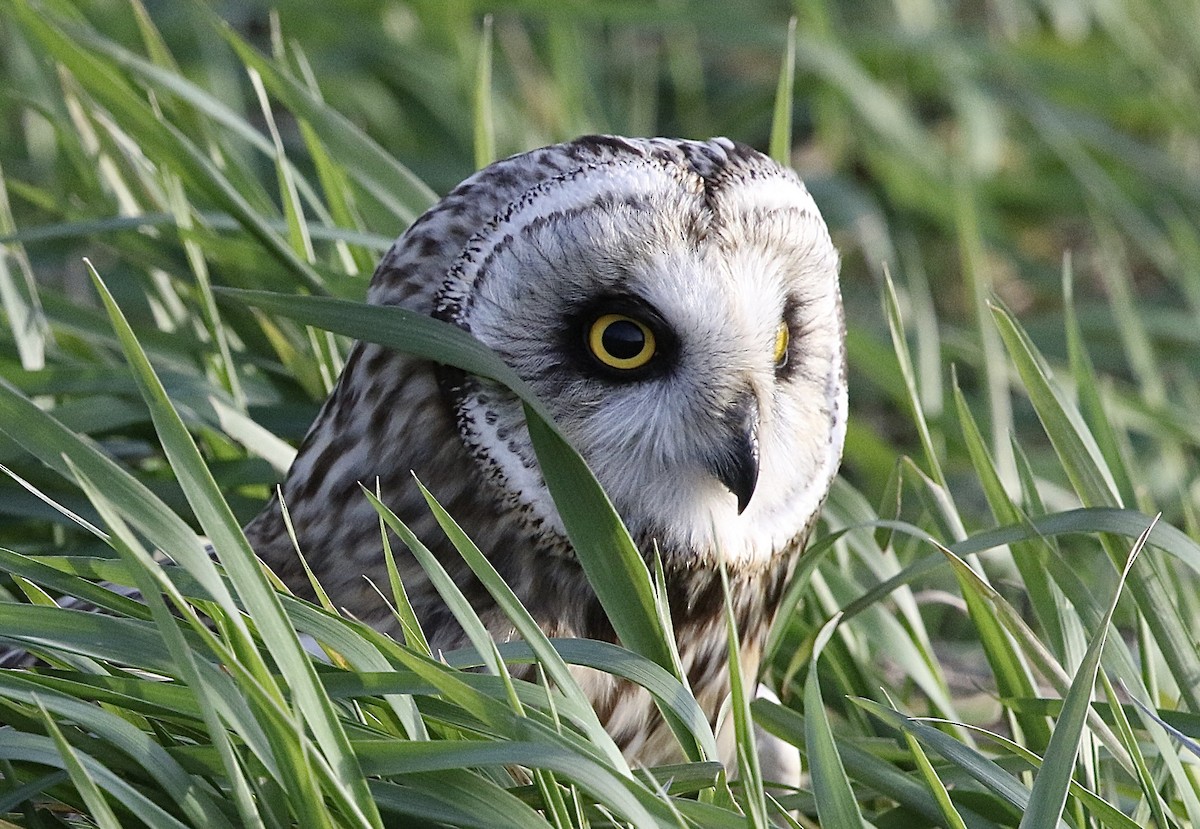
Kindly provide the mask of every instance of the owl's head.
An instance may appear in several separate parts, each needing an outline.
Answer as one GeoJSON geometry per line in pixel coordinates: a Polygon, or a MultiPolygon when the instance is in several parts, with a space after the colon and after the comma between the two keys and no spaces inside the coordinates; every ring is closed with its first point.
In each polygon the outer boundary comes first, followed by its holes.
{"type": "MultiPolygon", "coordinates": [[[[732,566],[760,566],[797,541],[811,524],[837,471],[846,425],[845,354],[836,251],[813,199],[796,175],[749,148],[722,139],[698,142],[593,137],[495,164],[460,187],[460,202],[490,180],[501,184],[472,215],[489,214],[459,248],[442,252],[449,262],[431,299],[434,314],[461,327],[492,348],[536,390],[563,432],[588,462],[636,539],[656,541],[669,564],[687,566],[713,562],[719,554],[732,566]]],[[[517,398],[492,382],[447,371],[443,379],[464,442],[507,501],[523,510],[534,527],[561,534],[561,522],[539,471],[517,398]]],[[[385,285],[375,287],[376,301],[387,301],[385,285]]]]}

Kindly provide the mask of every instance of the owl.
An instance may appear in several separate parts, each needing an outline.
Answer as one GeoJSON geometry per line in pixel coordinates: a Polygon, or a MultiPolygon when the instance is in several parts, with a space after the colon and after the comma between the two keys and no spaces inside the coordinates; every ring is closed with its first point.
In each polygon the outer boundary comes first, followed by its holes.
{"type": "MultiPolygon", "coordinates": [[[[788,576],[818,515],[840,461],[847,416],[844,334],[836,252],[816,205],[798,176],[748,147],[725,139],[697,141],[589,136],[501,160],[473,175],[415,222],[386,253],[370,283],[369,302],[408,308],[457,325],[490,347],[531,385],[594,472],[643,553],[657,549],[664,565],[670,611],[684,669],[701,706],[714,719],[730,689],[720,563],[727,568],[741,641],[742,675],[755,677],[764,640],[788,576]]],[[[387,631],[393,618],[372,585],[387,582],[377,517],[359,485],[379,486],[385,501],[439,557],[497,641],[515,637],[514,628],[439,530],[411,477],[414,472],[481,548],[548,635],[616,641],[614,630],[577,561],[536,462],[518,398],[498,384],[372,344],[358,343],[280,487],[302,550],[335,605],[387,631]]],[[[681,759],[674,739],[645,691],[598,672],[581,671],[581,682],[609,732],[632,763],[652,765],[681,759]]],[[[414,560],[400,556],[401,576],[432,647],[445,651],[468,644],[462,630],[414,560]]],[[[275,499],[245,528],[258,555],[300,595],[310,590],[275,499]]]]}

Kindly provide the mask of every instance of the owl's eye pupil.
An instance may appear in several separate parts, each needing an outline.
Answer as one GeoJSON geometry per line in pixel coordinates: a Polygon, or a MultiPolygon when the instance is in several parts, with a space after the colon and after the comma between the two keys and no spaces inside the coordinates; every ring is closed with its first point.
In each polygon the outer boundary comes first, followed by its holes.
{"type": "Polygon", "coordinates": [[[594,320],[586,333],[586,345],[595,359],[608,369],[631,370],[643,367],[654,357],[657,347],[653,331],[644,322],[623,314],[611,313],[602,315],[594,320]]]}
{"type": "Polygon", "coordinates": [[[645,346],[645,336],[641,327],[630,320],[618,320],[607,326],[602,335],[602,342],[606,351],[614,357],[621,360],[627,360],[637,356],[645,346]]]}

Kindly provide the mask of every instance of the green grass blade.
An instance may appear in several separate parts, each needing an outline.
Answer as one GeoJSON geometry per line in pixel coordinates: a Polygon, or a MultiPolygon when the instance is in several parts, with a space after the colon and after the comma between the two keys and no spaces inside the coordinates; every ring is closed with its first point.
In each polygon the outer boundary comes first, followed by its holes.
{"type": "Polygon", "coordinates": [[[786,167],[791,166],[791,157],[792,141],[791,129],[793,114],[793,92],[796,69],[796,48],[795,43],[797,19],[793,15],[788,24],[786,44],[775,95],[769,149],[770,156],[780,164],[786,167]]]}
{"type": "Polygon", "coordinates": [[[1157,825],[1164,826],[1169,825],[1162,797],[1157,790],[1147,759],[1138,742],[1129,719],[1106,672],[1102,668],[1099,673],[1108,703],[1108,707],[1115,725],[1115,730],[1132,758],[1138,784],[1141,788],[1144,801],[1147,805],[1157,825]]]}
{"type": "Polygon", "coordinates": [[[474,155],[476,169],[481,169],[496,160],[496,145],[494,119],[492,111],[492,67],[493,19],[491,14],[484,16],[476,58],[476,70],[474,94],[473,131],[474,155]]]}
{"type": "Polygon", "coordinates": [[[385,775],[423,771],[439,771],[476,767],[494,767],[513,765],[547,769],[573,781],[595,798],[638,827],[677,826],[671,811],[633,779],[622,776],[606,766],[547,741],[445,741],[412,743],[384,740],[356,742],[355,747],[366,773],[385,775]]]}
{"type": "MultiPolygon", "coordinates": [[[[37,705],[48,733],[54,741],[61,756],[66,769],[88,809],[89,814],[102,829],[120,829],[121,825],[114,812],[90,773],[73,747],[67,742],[58,726],[43,705],[38,700],[37,705]]],[[[183,824],[171,821],[182,829],[183,824]]]]}
{"type": "MultiPolygon", "coordinates": [[[[960,426],[972,464],[981,483],[993,516],[1001,524],[1025,523],[1026,518],[1010,498],[990,457],[982,436],[955,377],[953,387],[954,400],[960,426]]],[[[1047,570],[1046,560],[1049,552],[1045,541],[1031,533],[1032,541],[1015,542],[1012,546],[1013,558],[1022,576],[1034,610],[1051,636],[1052,641],[1061,641],[1061,617],[1058,612],[1059,599],[1047,570]]],[[[1049,739],[1049,728],[1044,718],[1021,719],[1021,726],[1026,739],[1036,746],[1045,746],[1049,739]]],[[[1033,678],[1017,664],[1008,678],[1009,696],[1033,696],[1033,678]]]]}
{"type": "Polygon", "coordinates": [[[234,188],[213,162],[176,127],[161,120],[149,105],[138,96],[113,69],[34,10],[26,1],[17,4],[17,13],[23,25],[42,42],[49,53],[66,65],[97,99],[103,102],[120,122],[138,135],[142,149],[173,170],[189,185],[208,195],[237,218],[256,239],[312,291],[325,293],[323,277],[290,249],[273,231],[243,194],[234,188]]]}
{"type": "MultiPolygon", "coordinates": [[[[1028,336],[1008,313],[999,307],[993,307],[994,318],[1046,432],[1077,494],[1085,506],[1119,506],[1119,500],[1114,483],[1098,447],[1075,407],[1066,401],[1058,387],[1051,382],[1050,373],[1028,336]]],[[[1194,633],[1189,631],[1168,586],[1170,582],[1161,564],[1152,556],[1141,556],[1129,580],[1129,589],[1154,635],[1189,707],[1200,707],[1200,651],[1194,633]]],[[[1119,551],[1108,538],[1101,539],[1111,559],[1118,561],[1119,551]]]]}
{"type": "MultiPolygon", "coordinates": [[[[1071,780],[1069,786],[1070,794],[1086,805],[1100,821],[1100,825],[1122,829],[1134,829],[1141,824],[1129,818],[1094,792],[1071,780]]],[[[981,735],[999,745],[1034,768],[1040,768],[1044,760],[1025,747],[1003,736],[976,726],[964,726],[973,732],[981,735]]]]}
{"type": "Polygon", "coordinates": [[[0,675],[0,696],[39,707],[49,715],[76,723],[103,740],[106,744],[130,757],[171,796],[172,800],[196,823],[217,827],[228,827],[232,825],[226,818],[217,792],[199,779],[193,777],[160,745],[150,736],[124,718],[101,707],[84,703],[73,697],[38,685],[17,675],[0,675]]]}
{"type": "Polygon", "coordinates": [[[312,240],[297,189],[292,167],[289,163],[261,75],[251,69],[249,75],[273,144],[276,173],[290,244],[296,255],[311,263],[316,259],[312,240]]]}
{"type": "MultiPolygon", "coordinates": [[[[380,517],[381,540],[388,573],[389,585],[395,608],[395,615],[401,627],[405,643],[410,647],[427,656],[432,654],[431,648],[407,594],[397,567],[385,521],[380,517]]],[[[377,490],[376,498],[381,499],[381,494],[377,490]]]]}
{"type": "Polygon", "coordinates": [[[393,782],[372,782],[372,794],[383,811],[401,815],[411,820],[458,827],[521,829],[550,826],[542,815],[505,790],[464,769],[444,769],[436,772],[420,772],[403,775],[393,782]]]}
{"type": "MultiPolygon", "coordinates": [[[[561,693],[573,700],[581,710],[591,711],[589,702],[563,660],[532,616],[520,603],[518,598],[484,554],[422,484],[418,481],[421,492],[443,531],[499,606],[512,622],[517,632],[533,651],[539,667],[545,671],[561,693]]],[[[614,768],[625,770],[626,762],[596,716],[591,716],[582,724],[593,742],[607,757],[614,768]]]]}
{"type": "MultiPolygon", "coordinates": [[[[674,676],[644,657],[614,644],[594,640],[553,638],[549,641],[562,658],[570,664],[588,667],[623,678],[648,690],[662,709],[671,711],[672,715],[684,724],[690,734],[702,734],[707,742],[711,733],[707,718],[692,695],[674,676]]],[[[506,661],[522,660],[533,661],[533,653],[524,642],[509,642],[499,645],[499,651],[506,661]]],[[[480,664],[478,654],[455,651],[443,655],[448,664],[458,667],[474,667],[480,664]]],[[[715,746],[706,750],[716,751],[715,746]]]]}
{"type": "Polygon", "coordinates": [[[1034,829],[1057,822],[1062,816],[1080,742],[1090,709],[1090,701],[1094,689],[1102,652],[1124,583],[1153,526],[1153,521],[1135,543],[1101,623],[1091,641],[1073,680],[1043,759],[1043,764],[1035,779],[1029,803],[1018,829],[1034,829]]]}
{"type": "Polygon", "coordinates": [[[913,758],[921,777],[937,804],[941,817],[948,829],[967,829],[962,817],[954,806],[944,783],[938,776],[936,771],[920,744],[908,731],[902,732],[906,745],[913,758]]]}
{"type": "MultiPolygon", "coordinates": [[[[8,326],[23,368],[37,371],[45,366],[45,353],[47,345],[52,342],[52,336],[42,307],[32,266],[27,253],[19,242],[11,241],[0,244],[0,303],[8,319],[8,326]]],[[[11,237],[17,230],[9,198],[4,168],[0,165],[0,236],[11,237]]]]}
{"type": "Polygon", "coordinates": [[[805,682],[804,696],[805,708],[805,743],[817,808],[822,825],[831,829],[856,829],[867,826],[852,791],[824,708],[816,666],[817,660],[842,619],[837,614],[821,628],[813,647],[812,667],[805,682]]]}
{"type": "Polygon", "coordinates": [[[1007,311],[994,304],[992,311],[994,320],[1032,402],[1055,449],[1063,463],[1063,468],[1086,506],[1121,506],[1113,480],[1091,433],[1075,408],[1051,380],[1052,375],[1029,338],[1007,311]]]}
{"type": "MultiPolygon", "coordinates": [[[[904,731],[910,732],[920,741],[984,786],[1019,814],[1023,813],[1028,803],[1030,792],[1017,778],[977,750],[955,739],[941,731],[916,719],[907,717],[874,701],[859,698],[852,701],[882,721],[904,731]]],[[[1049,825],[1062,829],[1068,829],[1068,824],[1061,820],[1049,825]]]]}
{"type": "Polygon", "coordinates": [[[938,454],[934,446],[918,392],[916,378],[906,339],[898,298],[889,272],[885,270],[885,284],[884,307],[895,355],[898,362],[906,394],[905,401],[913,421],[916,425],[927,464],[932,478],[944,492],[948,489],[938,454]]]}
{"type": "MultiPolygon", "coordinates": [[[[298,708],[324,751],[338,784],[348,792],[364,820],[377,827],[380,819],[345,735],[327,697],[320,688],[313,669],[240,528],[161,385],[126,320],[97,273],[92,270],[94,282],[137,377],[166,452],[194,511],[228,570],[239,593],[253,617],[277,666],[286,676],[298,708]]],[[[266,680],[265,666],[251,663],[250,669],[266,680]]],[[[231,617],[236,631],[243,624],[235,609],[231,617]]],[[[243,658],[257,652],[251,648],[241,647],[243,658]]]]}
{"type": "Polygon", "coordinates": [[[347,118],[330,107],[256,51],[226,24],[218,21],[213,24],[224,37],[247,67],[259,72],[267,89],[293,113],[307,122],[323,139],[326,145],[356,182],[386,206],[403,222],[410,223],[437,200],[436,194],[415,175],[352,124],[347,118]]]}
{"type": "MultiPolygon", "coordinates": [[[[210,697],[226,689],[211,684],[199,667],[197,650],[189,643],[160,593],[163,588],[194,631],[204,637],[208,637],[208,630],[195,611],[174,588],[159,566],[141,546],[115,509],[86,476],[76,468],[72,467],[75,477],[112,531],[109,542],[132,567],[141,598],[149,605],[158,632],[187,686],[202,696],[210,697]]],[[[234,799],[244,823],[254,826],[256,812],[251,801],[249,781],[244,778],[240,764],[236,760],[232,742],[219,718],[216,706],[202,702],[199,709],[210,739],[217,750],[234,794],[234,799]]],[[[191,797],[179,797],[191,787],[181,787],[177,774],[176,779],[164,781],[168,788],[177,789],[176,800],[203,822],[220,823],[219,814],[205,817],[205,812],[212,808],[202,803],[193,803],[191,797]]],[[[153,754],[150,761],[160,770],[172,767],[153,754]]]]}
{"type": "Polygon", "coordinates": [[[498,653],[492,636],[475,609],[441,562],[389,508],[364,486],[363,492],[384,522],[405,544],[429,577],[442,599],[464,631],[471,644],[480,655],[489,671],[504,682],[507,695],[516,712],[521,713],[522,709],[511,683],[511,677],[498,653]]]}
{"type": "Polygon", "coordinates": [[[765,829],[769,824],[762,776],[747,693],[747,682],[751,678],[744,678],[741,671],[739,638],[726,569],[722,564],[721,571],[728,648],[727,658],[730,681],[730,702],[734,726],[734,734],[738,775],[742,786],[743,809],[748,812],[748,825],[757,829],[765,829]]]}
{"type": "Polygon", "coordinates": [[[1085,346],[1075,306],[1073,285],[1074,275],[1070,257],[1065,255],[1063,265],[1064,325],[1066,333],[1069,363],[1079,398],[1081,413],[1096,441],[1098,447],[1106,461],[1122,503],[1133,505],[1138,503],[1132,481],[1115,432],[1104,407],[1093,366],[1085,346]]]}

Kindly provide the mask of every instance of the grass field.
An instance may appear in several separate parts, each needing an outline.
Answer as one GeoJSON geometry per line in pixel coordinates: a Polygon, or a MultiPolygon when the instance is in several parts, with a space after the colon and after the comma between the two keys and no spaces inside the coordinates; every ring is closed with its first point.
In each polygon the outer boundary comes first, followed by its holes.
{"type": "MultiPolygon", "coordinates": [[[[27,645],[46,665],[0,672],[0,826],[527,826],[1120,827],[1200,827],[1200,56],[1196,4],[1182,0],[804,2],[472,0],[238,3],[131,0],[0,0],[0,516],[0,637],[27,645]],[[503,375],[466,341],[430,346],[419,324],[360,305],[374,264],[396,235],[451,186],[491,159],[589,132],[738,138],[792,164],[809,184],[842,253],[852,411],[844,465],[773,633],[765,678],[782,703],[753,702],[754,720],[803,751],[803,786],[767,792],[748,758],[731,781],[711,760],[712,733],[674,674],[646,569],[604,588],[627,598],[632,651],[540,641],[480,656],[489,671],[461,671],[326,610],[275,594],[239,533],[282,475],[356,335],[503,375]],[[594,664],[644,681],[674,714],[690,764],[630,771],[567,676],[564,661],[594,664]],[[509,681],[499,662],[532,657],[543,682],[509,681]],[[315,664],[296,644],[295,627],[329,647],[333,664],[315,664]],[[78,596],[111,612],[84,616],[53,607],[58,595],[78,596]],[[141,589],[151,600],[136,604],[96,584],[104,580],[141,589]],[[205,557],[198,535],[212,539],[224,567],[205,557]],[[179,567],[157,567],[153,551],[166,551],[179,567]]],[[[537,429],[548,479],[591,480],[551,429],[537,429]]],[[[612,517],[595,491],[581,539],[612,532],[612,517]]],[[[748,747],[747,708],[736,700],[731,715],[748,747]]]]}

